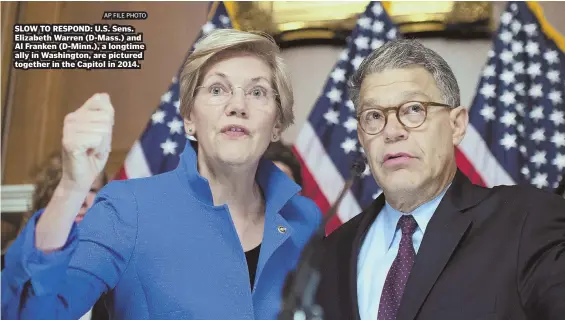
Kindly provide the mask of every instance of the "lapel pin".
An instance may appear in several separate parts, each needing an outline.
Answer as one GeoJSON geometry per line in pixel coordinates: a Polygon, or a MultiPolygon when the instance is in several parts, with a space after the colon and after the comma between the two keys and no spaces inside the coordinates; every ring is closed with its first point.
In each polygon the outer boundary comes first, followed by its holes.
{"type": "Polygon", "coordinates": [[[278,226],[278,231],[283,234],[286,233],[287,229],[286,227],[282,226],[278,226]]]}

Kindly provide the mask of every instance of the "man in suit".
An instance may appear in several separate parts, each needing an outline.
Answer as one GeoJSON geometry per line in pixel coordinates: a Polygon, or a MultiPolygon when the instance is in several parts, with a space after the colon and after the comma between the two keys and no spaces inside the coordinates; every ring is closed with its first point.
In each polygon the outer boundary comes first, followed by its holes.
{"type": "Polygon", "coordinates": [[[459,87],[451,69],[438,54],[413,40],[398,40],[386,43],[369,56],[350,80],[350,94],[358,115],[358,135],[374,178],[384,191],[366,210],[343,225],[324,240],[324,255],[322,263],[322,279],[317,294],[317,302],[324,310],[325,320],[347,320],[358,319],[369,320],[514,319],[565,319],[565,200],[558,196],[529,186],[504,186],[485,188],[474,185],[457,169],[454,148],[463,140],[468,124],[468,112],[460,103],[459,87]]]}

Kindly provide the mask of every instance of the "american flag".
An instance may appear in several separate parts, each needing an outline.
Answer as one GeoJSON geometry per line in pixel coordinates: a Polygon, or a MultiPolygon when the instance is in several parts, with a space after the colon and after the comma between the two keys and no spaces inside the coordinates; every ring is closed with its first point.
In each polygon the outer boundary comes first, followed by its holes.
{"type": "MultiPolygon", "coordinates": [[[[185,134],[183,120],[179,112],[179,85],[178,80],[181,70],[179,70],[173,79],[166,93],[161,96],[160,103],[157,109],[153,114],[140,138],[136,140],[129,152],[123,165],[116,175],[116,179],[123,179],[147,177],[172,170],[178,166],[180,156],[187,142],[187,138],[193,139],[185,134]]],[[[207,22],[202,28],[198,39],[217,28],[233,28],[225,6],[222,1],[211,3],[209,18],[207,22]]]]}
{"type": "MultiPolygon", "coordinates": [[[[346,82],[358,67],[364,58],[387,41],[399,37],[398,30],[389,17],[380,2],[370,2],[357,21],[356,26],[347,41],[347,46],[342,52],[339,60],[332,70],[321,94],[311,112],[307,121],[301,129],[293,148],[303,167],[303,195],[312,198],[323,212],[327,212],[329,208],[335,201],[349,176],[352,163],[362,152],[357,139],[357,123],[353,104],[348,95],[346,82]]],[[[327,232],[331,232],[342,223],[350,219],[376,198],[380,191],[367,166],[362,178],[357,180],[346,194],[337,212],[337,217],[329,222],[327,232]]]]}
{"type": "Polygon", "coordinates": [[[500,20],[500,25],[481,77],[473,103],[470,109],[470,125],[459,150],[458,165],[475,183],[490,186],[505,184],[530,184],[543,189],[552,190],[557,187],[565,169],[565,104],[564,100],[565,82],[563,75],[565,68],[565,39],[561,37],[545,23],[538,4],[524,2],[509,2],[500,20]]]}

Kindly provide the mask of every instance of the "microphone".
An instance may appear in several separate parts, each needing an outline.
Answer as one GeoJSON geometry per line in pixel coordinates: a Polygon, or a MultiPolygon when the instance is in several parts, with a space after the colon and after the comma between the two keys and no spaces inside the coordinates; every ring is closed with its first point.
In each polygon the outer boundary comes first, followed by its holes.
{"type": "Polygon", "coordinates": [[[350,173],[350,178],[345,183],[336,201],[330,208],[319,226],[303,249],[300,260],[294,273],[289,274],[283,295],[282,309],[278,316],[278,320],[293,320],[297,319],[306,320],[323,320],[323,311],[321,307],[315,304],[315,297],[321,277],[319,266],[323,252],[322,242],[325,235],[326,225],[336,213],[347,191],[361,174],[365,171],[366,165],[364,157],[360,156],[353,161],[350,173]]]}
{"type": "Polygon", "coordinates": [[[365,157],[361,154],[353,161],[352,168],[352,177],[360,177],[363,173],[365,171],[366,167],[367,166],[365,157]]]}

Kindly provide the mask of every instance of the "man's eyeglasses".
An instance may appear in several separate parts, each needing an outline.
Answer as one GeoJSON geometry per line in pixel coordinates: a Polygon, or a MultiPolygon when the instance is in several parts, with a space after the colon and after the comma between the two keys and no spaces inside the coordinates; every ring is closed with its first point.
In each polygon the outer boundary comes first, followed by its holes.
{"type": "Polygon", "coordinates": [[[196,87],[197,93],[208,105],[220,105],[228,102],[234,96],[236,88],[242,89],[246,101],[250,107],[263,107],[269,103],[277,94],[273,89],[260,85],[253,85],[247,88],[239,87],[234,87],[219,83],[206,86],[200,86],[196,87]]]}
{"type": "Polygon", "coordinates": [[[399,106],[386,108],[372,108],[364,110],[356,116],[362,130],[369,135],[375,135],[381,132],[386,126],[388,118],[388,113],[395,110],[398,121],[404,126],[408,128],[417,128],[425,122],[428,112],[428,108],[431,106],[436,106],[450,108],[452,107],[443,103],[431,102],[409,101],[411,102],[406,102],[399,106]]]}

